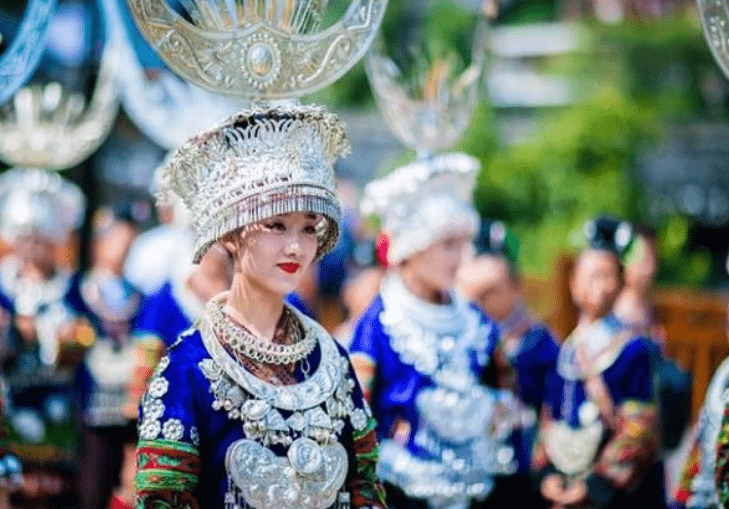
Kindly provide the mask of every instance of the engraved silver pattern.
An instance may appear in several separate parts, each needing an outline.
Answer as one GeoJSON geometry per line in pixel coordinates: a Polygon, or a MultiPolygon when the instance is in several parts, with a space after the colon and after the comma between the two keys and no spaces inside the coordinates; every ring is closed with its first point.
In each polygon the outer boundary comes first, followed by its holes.
{"type": "Polygon", "coordinates": [[[346,450],[339,442],[328,445],[321,445],[306,439],[298,439],[289,450],[289,457],[278,457],[270,450],[251,440],[244,439],[233,443],[226,455],[226,469],[248,505],[256,509],[324,509],[332,506],[345,481],[348,469],[348,458],[346,450]]]}
{"type": "Polygon", "coordinates": [[[244,328],[233,324],[222,308],[216,305],[206,307],[215,330],[224,331],[229,347],[239,354],[258,362],[281,365],[292,364],[301,360],[310,354],[316,345],[316,336],[310,335],[295,339],[291,345],[285,345],[262,340],[258,338],[244,328]]]}
{"type": "MultiPolygon", "coordinates": [[[[317,370],[305,381],[292,386],[276,386],[259,379],[244,368],[226,351],[214,334],[210,320],[206,313],[200,321],[200,329],[204,345],[211,356],[225,374],[248,393],[276,408],[293,411],[309,409],[322,403],[335,392],[344,374],[338,361],[340,355],[334,341],[320,325],[293,308],[289,308],[304,327],[306,335],[314,334],[321,350],[321,361],[317,370]]],[[[227,297],[227,292],[212,299],[210,305],[221,306],[227,297]]],[[[202,369],[205,374],[219,370],[206,363],[206,367],[202,369]]]]}
{"type": "Polygon", "coordinates": [[[189,13],[193,21],[186,21],[163,0],[127,0],[141,32],[170,68],[187,80],[201,87],[227,95],[268,99],[279,99],[297,97],[320,89],[336,81],[364,55],[375,36],[385,11],[387,0],[354,0],[339,23],[319,32],[319,23],[305,21],[322,14],[311,5],[325,6],[327,2],[286,2],[278,0],[266,0],[260,3],[254,0],[241,0],[234,5],[239,15],[231,14],[224,2],[207,3],[204,8],[193,8],[189,13]]]}
{"type": "Polygon", "coordinates": [[[354,429],[361,430],[367,425],[366,411],[356,409],[351,397],[356,383],[348,377],[349,362],[342,357],[330,336],[315,322],[294,311],[294,315],[304,328],[304,337],[314,337],[322,353],[318,369],[306,381],[290,386],[275,386],[258,379],[239,364],[222,346],[211,325],[211,306],[217,306],[220,313],[227,297],[225,293],[213,299],[200,322],[200,329],[205,347],[211,357],[201,360],[198,366],[210,383],[210,390],[214,397],[213,409],[227,412],[230,419],[241,421],[245,438],[232,443],[226,454],[226,468],[230,479],[226,501],[226,508],[252,507],[256,509],[266,509],[275,507],[317,509],[331,506],[342,487],[348,470],[348,455],[338,440],[345,427],[345,419],[349,419],[354,429]],[[267,447],[279,444],[287,448],[286,457],[278,457],[267,447]],[[286,419],[283,412],[290,414],[286,419]]]}

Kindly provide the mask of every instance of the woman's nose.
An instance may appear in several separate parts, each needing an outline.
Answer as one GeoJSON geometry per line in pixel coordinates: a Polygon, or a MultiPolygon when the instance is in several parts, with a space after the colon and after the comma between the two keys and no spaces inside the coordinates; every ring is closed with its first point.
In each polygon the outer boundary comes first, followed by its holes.
{"type": "Polygon", "coordinates": [[[287,243],[285,250],[286,254],[291,256],[295,256],[300,254],[301,250],[301,245],[299,240],[297,236],[292,236],[287,243]]]}

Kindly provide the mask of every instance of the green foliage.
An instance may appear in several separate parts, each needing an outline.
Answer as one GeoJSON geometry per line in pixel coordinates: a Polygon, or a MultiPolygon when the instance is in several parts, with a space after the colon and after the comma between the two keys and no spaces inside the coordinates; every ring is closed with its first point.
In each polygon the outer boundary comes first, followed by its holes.
{"type": "MultiPolygon", "coordinates": [[[[634,220],[646,220],[641,190],[634,177],[634,165],[640,152],[660,141],[661,125],[697,118],[725,119],[729,110],[729,89],[707,47],[694,14],[652,20],[634,19],[615,25],[603,25],[587,20],[580,25],[583,37],[580,49],[573,53],[529,60],[528,64],[546,75],[555,74],[570,78],[581,95],[571,106],[527,111],[523,116],[531,119],[531,130],[523,141],[509,145],[502,140],[497,129],[513,111],[493,111],[485,101],[476,109],[471,126],[457,148],[478,156],[484,165],[475,189],[475,203],[482,216],[507,221],[520,236],[520,263],[524,272],[547,274],[559,252],[575,249],[582,239],[582,222],[597,214],[608,213],[634,220]]],[[[474,16],[447,0],[433,0],[426,14],[429,21],[424,27],[414,28],[414,13],[408,0],[390,0],[382,32],[391,54],[407,75],[411,63],[412,45],[401,42],[421,40],[417,52],[434,58],[447,54],[461,65],[469,61],[474,16]],[[392,50],[398,40],[405,53],[392,50]]],[[[660,227],[659,249],[664,260],[660,276],[667,281],[698,283],[717,270],[708,254],[688,241],[691,218],[664,218],[660,227]]],[[[358,106],[372,107],[373,103],[361,64],[316,98],[335,107],[358,106]]],[[[410,152],[384,166],[389,169],[414,157],[410,152]]],[[[515,11],[504,15],[503,20],[525,19],[525,13],[515,11]]],[[[550,20],[554,14],[539,12],[539,20],[550,20]]],[[[527,17],[533,16],[535,4],[529,2],[527,17]]],[[[348,1],[332,0],[332,5],[348,1]]]]}
{"type": "Polygon", "coordinates": [[[475,195],[476,206],[483,216],[507,221],[521,235],[521,265],[526,272],[544,273],[550,270],[555,256],[566,249],[572,249],[581,232],[583,222],[596,214],[608,213],[623,216],[636,216],[640,211],[639,191],[634,187],[629,176],[640,143],[653,137],[651,118],[646,112],[632,103],[615,88],[603,88],[592,100],[565,109],[544,113],[540,129],[528,142],[515,146],[502,146],[491,153],[483,154],[484,169],[480,174],[475,195]]]}

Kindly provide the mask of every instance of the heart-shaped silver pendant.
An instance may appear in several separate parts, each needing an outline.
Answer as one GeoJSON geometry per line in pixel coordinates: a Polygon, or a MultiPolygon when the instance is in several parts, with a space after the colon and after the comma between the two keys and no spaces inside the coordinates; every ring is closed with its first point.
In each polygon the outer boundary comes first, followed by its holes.
{"type": "Polygon", "coordinates": [[[229,447],[226,456],[226,469],[247,504],[256,509],[325,509],[333,505],[346,478],[348,467],[348,458],[345,448],[339,443],[328,445],[320,445],[309,438],[299,438],[293,442],[289,449],[287,457],[280,457],[258,443],[248,439],[238,440],[229,447]]]}

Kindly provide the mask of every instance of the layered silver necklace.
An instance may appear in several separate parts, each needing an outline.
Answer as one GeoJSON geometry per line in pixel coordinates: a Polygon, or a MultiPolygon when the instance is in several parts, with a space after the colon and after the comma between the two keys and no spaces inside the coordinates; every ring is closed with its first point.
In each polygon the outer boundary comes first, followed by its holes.
{"type": "Polygon", "coordinates": [[[286,345],[264,340],[258,337],[244,326],[235,326],[227,314],[236,317],[237,313],[228,306],[224,307],[211,302],[206,309],[215,330],[223,331],[226,339],[227,346],[236,353],[257,362],[278,365],[294,364],[308,357],[316,345],[316,335],[302,335],[299,327],[291,327],[292,344],[286,345]]]}

